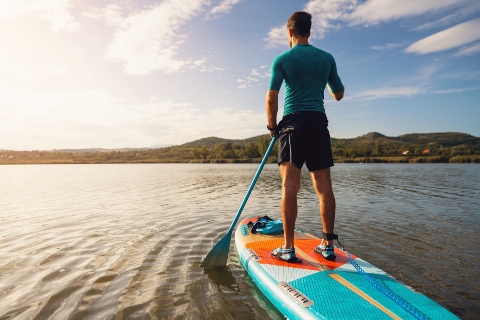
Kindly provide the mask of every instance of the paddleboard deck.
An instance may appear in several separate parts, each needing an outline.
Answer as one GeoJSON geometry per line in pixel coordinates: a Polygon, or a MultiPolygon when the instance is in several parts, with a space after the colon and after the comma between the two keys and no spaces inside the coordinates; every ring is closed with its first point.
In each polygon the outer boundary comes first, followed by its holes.
{"type": "Polygon", "coordinates": [[[328,261],[312,250],[321,242],[319,238],[298,229],[295,230],[295,250],[302,263],[289,263],[272,258],[271,251],[283,244],[283,234],[271,235],[252,234],[247,226],[249,222],[255,223],[258,216],[245,218],[238,226],[235,233],[235,244],[243,266],[260,289],[279,311],[290,319],[422,319],[459,319],[456,316],[426,296],[417,292],[399,282],[382,270],[354,255],[349,255],[366,274],[361,274],[348,259],[344,251],[335,247],[336,261],[328,261]],[[403,301],[403,307],[398,304],[399,297],[403,301]],[[408,312],[408,308],[413,308],[414,312],[408,312]],[[373,283],[367,277],[373,278],[373,283]],[[376,289],[375,284],[380,285],[376,289]]]}

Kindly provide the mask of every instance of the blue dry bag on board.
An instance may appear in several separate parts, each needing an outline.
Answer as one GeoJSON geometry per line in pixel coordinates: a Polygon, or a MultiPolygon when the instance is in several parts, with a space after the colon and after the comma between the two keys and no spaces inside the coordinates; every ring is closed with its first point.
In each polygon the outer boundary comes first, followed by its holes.
{"type": "Polygon", "coordinates": [[[255,234],[256,233],[270,235],[283,233],[283,227],[282,220],[274,220],[268,217],[269,216],[265,216],[263,217],[259,217],[255,223],[249,222],[247,226],[251,229],[251,233],[255,234]]]}

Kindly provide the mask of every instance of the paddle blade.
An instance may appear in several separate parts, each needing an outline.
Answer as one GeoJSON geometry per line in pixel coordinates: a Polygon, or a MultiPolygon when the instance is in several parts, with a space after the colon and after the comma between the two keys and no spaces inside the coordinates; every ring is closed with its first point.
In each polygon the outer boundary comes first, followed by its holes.
{"type": "Polygon", "coordinates": [[[220,239],[202,260],[200,267],[207,269],[209,268],[222,267],[226,266],[227,261],[229,252],[231,237],[231,231],[229,231],[220,239]]]}

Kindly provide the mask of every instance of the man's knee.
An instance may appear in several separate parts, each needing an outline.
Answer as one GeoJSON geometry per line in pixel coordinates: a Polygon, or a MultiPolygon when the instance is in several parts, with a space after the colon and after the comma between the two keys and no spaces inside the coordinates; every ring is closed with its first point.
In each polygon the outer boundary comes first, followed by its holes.
{"type": "Polygon", "coordinates": [[[330,176],[330,168],[325,168],[327,169],[315,170],[317,171],[312,171],[312,180],[315,190],[318,194],[323,194],[332,192],[332,188],[330,176]]]}
{"type": "Polygon", "coordinates": [[[300,187],[300,182],[298,181],[287,180],[289,179],[283,181],[282,186],[283,193],[289,195],[297,195],[299,191],[300,187]]]}
{"type": "Polygon", "coordinates": [[[280,167],[282,178],[282,189],[284,194],[291,195],[295,195],[299,192],[300,186],[300,170],[294,163],[286,162],[288,163],[281,162],[280,167]]]}

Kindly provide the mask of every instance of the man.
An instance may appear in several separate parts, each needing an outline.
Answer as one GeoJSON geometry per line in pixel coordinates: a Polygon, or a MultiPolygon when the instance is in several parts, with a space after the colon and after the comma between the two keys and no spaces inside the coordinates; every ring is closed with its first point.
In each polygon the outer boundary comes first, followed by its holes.
{"type": "Polygon", "coordinates": [[[339,101],[343,98],[344,87],[337,73],[336,65],[332,55],[308,44],[311,25],[311,14],[304,12],[294,12],[287,22],[288,42],[291,49],[276,57],[272,63],[271,78],[266,98],[267,127],[272,137],[278,133],[280,144],[278,159],[282,180],[282,193],[281,206],[284,229],[284,245],[272,251],[272,257],[289,262],[302,262],[295,256],[294,239],[294,230],[297,213],[297,195],[300,188],[301,167],[305,164],[310,172],[314,188],[319,198],[323,231],[321,243],[315,248],[315,252],[327,260],[335,260],[333,240],[338,238],[334,233],[335,201],[330,178],[330,169],[333,165],[328,125],[323,102],[325,88],[328,84],[329,92],[334,99],[339,101]],[[277,127],[278,95],[282,82],[285,81],[286,92],[283,118],[277,127]]]}

